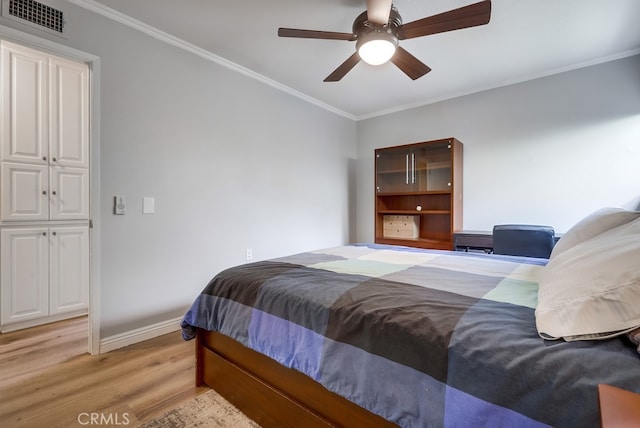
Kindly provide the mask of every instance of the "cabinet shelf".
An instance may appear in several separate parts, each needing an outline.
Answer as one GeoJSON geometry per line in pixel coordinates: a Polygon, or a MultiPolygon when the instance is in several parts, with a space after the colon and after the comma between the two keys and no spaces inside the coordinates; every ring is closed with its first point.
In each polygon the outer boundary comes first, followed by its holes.
{"type": "MultiPolygon", "coordinates": [[[[433,163],[429,165],[423,166],[417,166],[413,169],[417,172],[451,168],[450,162],[439,162],[437,163],[433,163]]],[[[407,174],[407,170],[404,168],[396,168],[392,169],[381,170],[377,171],[377,174],[407,174]]]]}
{"type": "Polygon", "coordinates": [[[406,170],[404,168],[402,169],[390,169],[382,171],[378,171],[378,174],[406,174],[406,170]]]}
{"type": "Polygon", "coordinates": [[[398,192],[386,192],[378,191],[376,195],[379,197],[392,196],[412,196],[435,195],[446,195],[451,194],[451,189],[444,189],[442,190],[420,191],[398,192]]]}
{"type": "Polygon", "coordinates": [[[378,210],[378,214],[391,215],[446,215],[451,214],[451,210],[419,210],[421,211],[415,210],[378,210]]]}
{"type": "Polygon", "coordinates": [[[419,238],[387,238],[384,237],[376,239],[376,243],[382,244],[393,245],[407,246],[430,249],[437,249],[448,250],[452,248],[452,241],[448,240],[442,240],[419,238]]]}

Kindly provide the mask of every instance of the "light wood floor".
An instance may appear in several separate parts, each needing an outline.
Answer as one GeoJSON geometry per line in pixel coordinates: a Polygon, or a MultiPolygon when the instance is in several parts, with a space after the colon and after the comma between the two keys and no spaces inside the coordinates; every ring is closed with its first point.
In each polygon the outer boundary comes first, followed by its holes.
{"type": "Polygon", "coordinates": [[[83,317],[44,326],[0,335],[0,427],[68,427],[95,426],[89,418],[102,422],[99,426],[134,427],[158,416],[206,390],[206,388],[195,388],[195,370],[194,341],[184,342],[177,332],[97,356],[87,354],[87,318],[83,317]]]}

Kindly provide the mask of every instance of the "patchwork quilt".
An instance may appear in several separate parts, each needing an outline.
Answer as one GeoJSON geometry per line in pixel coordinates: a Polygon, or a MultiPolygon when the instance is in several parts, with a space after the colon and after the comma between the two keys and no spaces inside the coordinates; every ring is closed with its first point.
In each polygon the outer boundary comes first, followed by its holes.
{"type": "Polygon", "coordinates": [[[583,342],[545,341],[537,335],[534,312],[537,300],[537,280],[547,260],[541,259],[442,251],[367,244],[342,246],[234,267],[217,274],[199,295],[182,321],[184,339],[194,338],[197,328],[220,332],[265,355],[316,380],[326,388],[403,427],[599,427],[597,384],[604,383],[640,393],[640,361],[634,345],[626,338],[583,342]]]}

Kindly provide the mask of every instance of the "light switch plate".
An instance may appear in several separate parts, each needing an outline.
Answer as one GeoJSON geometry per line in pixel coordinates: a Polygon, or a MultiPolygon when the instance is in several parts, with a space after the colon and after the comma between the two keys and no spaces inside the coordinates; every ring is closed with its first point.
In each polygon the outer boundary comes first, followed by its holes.
{"type": "Polygon", "coordinates": [[[146,214],[150,214],[155,213],[155,199],[152,197],[144,197],[143,200],[143,213],[146,214]]]}

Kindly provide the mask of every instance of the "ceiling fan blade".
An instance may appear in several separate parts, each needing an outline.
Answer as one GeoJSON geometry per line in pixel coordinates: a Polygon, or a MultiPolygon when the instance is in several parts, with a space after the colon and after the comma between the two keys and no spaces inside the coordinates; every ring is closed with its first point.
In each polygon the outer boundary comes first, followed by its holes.
{"type": "Polygon", "coordinates": [[[432,69],[423,63],[403,48],[397,47],[394,55],[390,61],[394,64],[408,76],[413,80],[415,80],[421,77],[432,70],[432,69]]]}
{"type": "Polygon", "coordinates": [[[340,80],[360,61],[360,57],[356,51],[354,54],[350,56],[347,60],[340,65],[337,69],[324,79],[324,82],[335,82],[340,80]]]}
{"type": "Polygon", "coordinates": [[[389,21],[389,17],[392,4],[392,0],[367,0],[367,20],[375,24],[382,25],[386,25],[389,21]]]}
{"type": "Polygon", "coordinates": [[[303,38],[318,39],[343,40],[352,41],[356,40],[356,36],[350,33],[346,33],[325,31],[310,30],[286,28],[278,28],[278,36],[282,37],[303,38]]]}
{"type": "Polygon", "coordinates": [[[411,22],[403,25],[398,32],[398,38],[402,40],[466,28],[487,24],[490,20],[491,14],[491,0],[486,0],[480,2],[411,22]]]}

